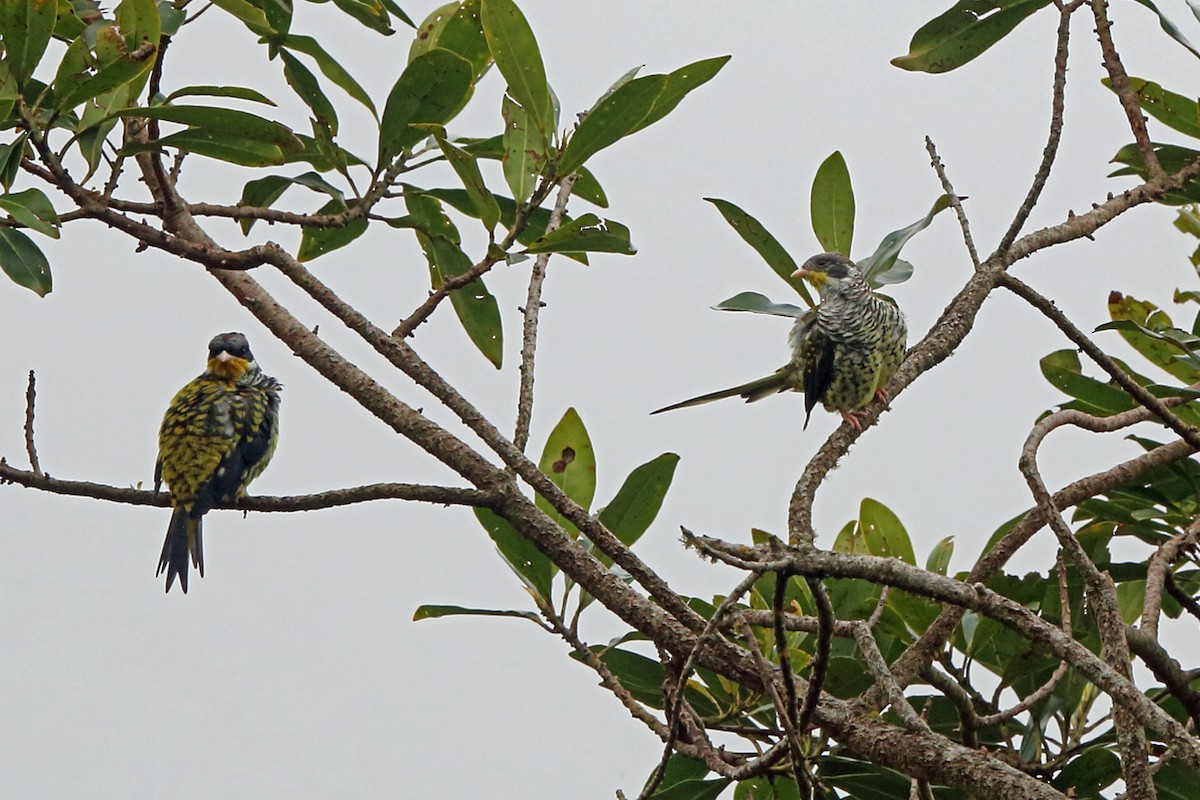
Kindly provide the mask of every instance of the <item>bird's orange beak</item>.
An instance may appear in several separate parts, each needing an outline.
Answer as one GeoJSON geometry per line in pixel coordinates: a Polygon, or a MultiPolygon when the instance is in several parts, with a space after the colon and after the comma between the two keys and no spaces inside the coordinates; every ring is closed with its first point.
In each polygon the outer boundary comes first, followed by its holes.
{"type": "Polygon", "coordinates": [[[801,267],[792,273],[792,277],[806,280],[815,287],[819,288],[827,282],[828,278],[827,274],[821,271],[807,269],[806,267],[801,267]]]}

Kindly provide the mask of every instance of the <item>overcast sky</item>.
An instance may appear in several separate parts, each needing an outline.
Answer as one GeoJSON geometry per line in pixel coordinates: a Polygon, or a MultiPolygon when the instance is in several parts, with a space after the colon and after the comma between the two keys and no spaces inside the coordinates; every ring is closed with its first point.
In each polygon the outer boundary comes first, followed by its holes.
{"type": "MultiPolygon", "coordinates": [[[[321,798],[432,797],[554,798],[635,795],[661,748],[554,639],[519,620],[410,620],[421,602],[522,609],[532,606],[468,511],[388,502],[306,514],[211,513],[206,522],[207,577],[165,597],[154,573],[169,512],[0,488],[0,773],[11,797],[321,798]]],[[[947,76],[912,74],[890,66],[918,26],[950,5],[950,0],[895,3],[524,2],[565,117],[586,108],[631,66],[662,73],[699,59],[730,53],[730,64],[667,118],[589,162],[612,202],[605,214],[630,226],[639,255],[550,263],[531,450],[570,406],[580,411],[597,449],[600,506],[634,467],[668,450],[682,456],[672,493],[637,551],[679,591],[706,597],[728,590],[741,576],[699,560],[678,544],[678,526],[743,541],[752,526],[784,534],[788,496],[807,459],[839,419],[819,411],[803,432],[801,398],[781,395],[748,407],[731,401],[649,418],[651,408],[768,373],[786,359],[787,320],[714,312],[708,307],[745,289],[790,301],[787,289],[701,198],[725,197],[754,214],[801,260],[820,249],[808,226],[808,188],[817,165],[835,149],[844,152],[858,195],[854,257],[868,255],[884,234],[919,219],[940,192],[922,138],[933,137],[968,208],[981,251],[990,252],[1026,192],[1046,139],[1056,16],[1042,10],[981,59],[947,76]]],[[[0,280],[0,454],[25,467],[21,429],[26,371],[38,371],[38,445],[44,470],[58,477],[125,485],[152,483],[158,423],[173,392],[203,369],[206,342],[218,331],[246,331],[262,368],[284,382],[281,445],[255,492],[291,495],[376,481],[457,481],[290,355],[202,271],[89,223],[72,223],[48,251],[56,289],[45,299],[0,280]]],[[[1015,462],[1031,421],[1062,398],[1039,375],[1037,359],[1067,344],[1034,312],[999,292],[957,355],[904,392],[880,426],[867,432],[818,496],[814,517],[825,546],[868,495],[893,508],[910,530],[921,562],[938,539],[956,536],[955,570],[968,567],[993,529],[1030,503],[1015,462]]],[[[1112,288],[1169,306],[1173,287],[1197,288],[1186,256],[1197,244],[1171,228],[1172,211],[1142,207],[1087,240],[1016,265],[1015,273],[1052,297],[1086,330],[1104,321],[1112,288]]],[[[1130,139],[1122,112],[1104,87],[1089,16],[1077,15],[1061,156],[1031,226],[1053,224],[1130,183],[1106,177],[1110,157],[1130,139]]],[[[506,430],[512,430],[525,264],[489,276],[505,317],[505,369],[494,371],[445,313],[421,329],[414,346],[506,430]]],[[[379,226],[353,246],[315,261],[315,272],[388,329],[426,294],[427,267],[408,234],[379,226]]],[[[282,122],[306,131],[305,116],[249,33],[213,9],[172,45],[165,84],[266,84],[282,122]]],[[[891,292],[908,316],[911,342],[923,334],[971,271],[956,225],[946,213],[904,250],[916,276],[891,292]]],[[[299,4],[295,31],[317,34],[381,103],[407,58],[408,29],[384,39],[318,5],[299,4]]],[[[1129,72],[1194,97],[1200,61],[1161,35],[1155,17],[1139,4],[1117,3],[1114,33],[1129,72]]],[[[455,421],[276,274],[256,274],[295,313],[407,400],[457,431],[455,421]]],[[[1051,488],[1133,454],[1131,443],[1060,432],[1045,445],[1042,468],[1051,488]]],[[[183,191],[191,200],[236,201],[248,172],[194,157],[185,168],[183,191]]],[[[484,136],[499,132],[500,75],[490,73],[451,133],[484,136]]],[[[370,119],[347,101],[341,123],[350,150],[374,152],[370,119]]],[[[595,605],[584,618],[584,635],[598,643],[624,630],[595,605]]],[[[1159,3],[1198,42],[1200,29],[1182,0],[1159,3]]],[[[1046,534],[1016,568],[1046,569],[1051,546],[1046,534]]],[[[251,239],[297,243],[292,232],[259,224],[251,239]]],[[[242,246],[236,226],[215,224],[221,242],[242,246]]],[[[440,3],[403,3],[418,21],[440,3]]]]}

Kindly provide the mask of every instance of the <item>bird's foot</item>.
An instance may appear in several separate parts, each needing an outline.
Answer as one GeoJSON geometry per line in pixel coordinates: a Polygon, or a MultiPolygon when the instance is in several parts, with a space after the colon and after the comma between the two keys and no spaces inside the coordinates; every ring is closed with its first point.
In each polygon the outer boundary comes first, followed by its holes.
{"type": "Polygon", "coordinates": [[[857,432],[863,431],[866,411],[842,411],[840,414],[848,425],[857,432]]]}
{"type": "Polygon", "coordinates": [[[890,397],[886,390],[882,387],[877,389],[874,396],[876,400],[882,403],[884,410],[890,410],[890,397]]]}

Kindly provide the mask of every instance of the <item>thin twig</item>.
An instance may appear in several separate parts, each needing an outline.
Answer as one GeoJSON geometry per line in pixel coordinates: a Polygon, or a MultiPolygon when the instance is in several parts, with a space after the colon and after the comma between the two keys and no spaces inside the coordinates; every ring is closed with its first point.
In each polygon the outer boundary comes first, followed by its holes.
{"type": "Polygon", "coordinates": [[[1153,179],[1161,177],[1165,174],[1156,155],[1137,96],[1133,90],[1112,38],[1111,25],[1107,12],[1108,0],[1090,0],[1096,23],[1095,31],[1100,43],[1104,66],[1108,74],[1113,91],[1117,94],[1149,177],[1153,179]]]}
{"type": "MultiPolygon", "coordinates": [[[[526,301],[523,310],[523,329],[517,413],[513,443],[520,450],[524,451],[528,442],[532,415],[535,365],[540,310],[543,306],[542,295],[550,253],[543,253],[536,258],[531,271],[526,301]]],[[[561,225],[577,174],[572,174],[560,182],[558,194],[546,228],[546,234],[554,231],[561,225]]]]}
{"type": "Polygon", "coordinates": [[[1027,195],[997,249],[1002,252],[1007,250],[1016,239],[1038,200],[1048,178],[1055,160],[1063,128],[1071,14],[1074,9],[1060,8],[1060,14],[1054,63],[1055,67],[1053,80],[1051,116],[1048,139],[1043,152],[1043,157],[1027,195]]]}
{"type": "Polygon", "coordinates": [[[35,445],[34,426],[36,391],[35,384],[35,372],[31,369],[28,374],[28,383],[26,393],[26,403],[24,431],[26,450],[33,475],[39,478],[43,476],[35,445]]]}
{"type": "MultiPolygon", "coordinates": [[[[379,500],[394,499],[445,505],[488,506],[495,500],[489,493],[475,489],[430,485],[398,483],[377,483],[305,495],[287,496],[248,496],[232,502],[218,504],[213,507],[264,512],[292,512],[320,510],[379,500]]],[[[43,473],[16,469],[0,458],[0,483],[10,483],[65,496],[75,496],[139,506],[169,507],[170,493],[86,482],[59,479],[43,473]]]]}
{"type": "Polygon", "coordinates": [[[969,221],[962,204],[962,198],[956,193],[938,153],[935,145],[931,138],[926,135],[925,142],[927,151],[931,159],[931,164],[941,183],[944,192],[950,199],[951,206],[955,212],[960,225],[963,239],[973,266],[977,271],[981,264],[971,231],[969,221]]]}
{"type": "Polygon", "coordinates": [[[1174,563],[1183,549],[1195,545],[1200,528],[1200,517],[1191,523],[1185,530],[1173,536],[1161,545],[1151,558],[1148,566],[1143,608],[1141,619],[1141,629],[1154,639],[1158,639],[1158,633],[1163,591],[1170,565],[1174,563]]]}
{"type": "MultiPolygon", "coordinates": [[[[796,722],[796,729],[802,733],[807,731],[815,713],[829,665],[831,649],[831,641],[835,619],[833,608],[823,584],[819,578],[807,576],[806,581],[814,600],[820,625],[817,637],[816,650],[811,666],[811,670],[803,704],[796,722]]],[[[784,674],[785,680],[790,683],[791,677],[789,669],[784,674]]]]}

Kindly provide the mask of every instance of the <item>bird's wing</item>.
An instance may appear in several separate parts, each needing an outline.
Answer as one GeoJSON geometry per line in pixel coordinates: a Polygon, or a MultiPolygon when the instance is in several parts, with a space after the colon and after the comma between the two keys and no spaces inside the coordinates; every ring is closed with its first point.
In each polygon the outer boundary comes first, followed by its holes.
{"type": "Polygon", "coordinates": [[[813,408],[823,399],[834,378],[834,359],[836,344],[818,327],[814,327],[805,338],[802,349],[803,381],[806,414],[805,423],[806,428],[813,408]]]}
{"type": "Polygon", "coordinates": [[[744,384],[695,397],[656,410],[650,413],[654,414],[703,404],[728,397],[739,396],[745,398],[747,402],[753,402],[767,396],[783,391],[788,388],[785,373],[788,367],[784,367],[772,374],[744,384]]]}

